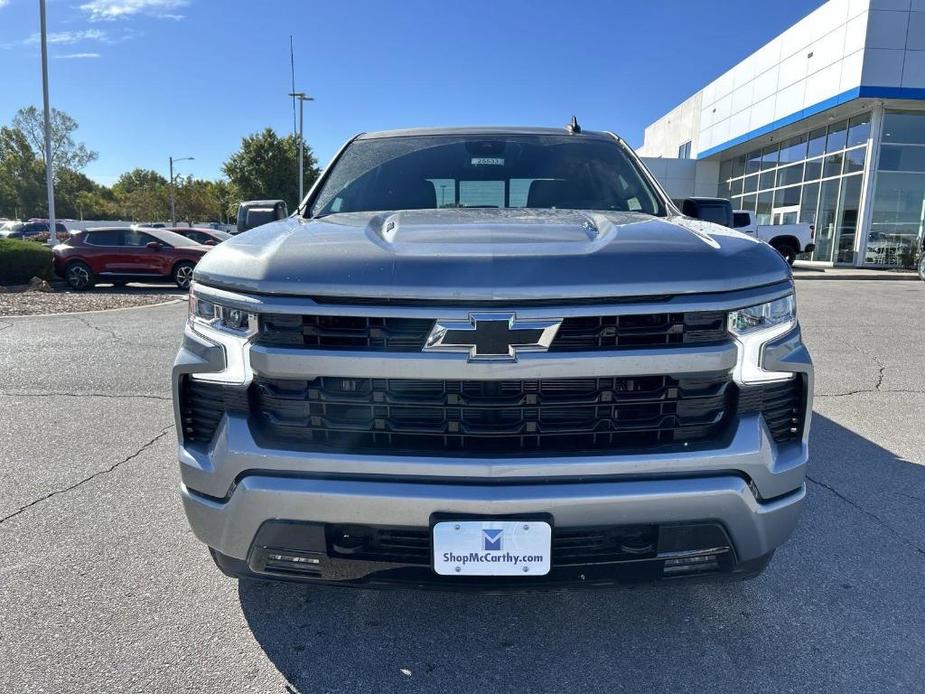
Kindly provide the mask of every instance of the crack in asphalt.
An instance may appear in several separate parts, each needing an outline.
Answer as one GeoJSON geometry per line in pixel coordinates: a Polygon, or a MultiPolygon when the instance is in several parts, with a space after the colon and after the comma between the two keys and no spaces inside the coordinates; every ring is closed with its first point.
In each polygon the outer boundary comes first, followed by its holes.
{"type": "Polygon", "coordinates": [[[874,391],[881,391],[885,375],[886,366],[877,354],[869,352],[857,345],[849,342],[848,344],[862,354],[870,359],[878,368],[878,372],[877,381],[874,387],[874,391]]]}
{"type": "Polygon", "coordinates": [[[0,325],[0,331],[2,331],[8,328],[12,327],[13,323],[3,323],[1,324],[0,325]]]}
{"type": "Polygon", "coordinates": [[[0,391],[0,397],[32,397],[36,398],[47,397],[101,398],[110,399],[149,399],[163,401],[168,401],[173,400],[171,396],[152,395],[144,394],[118,394],[96,393],[49,392],[33,393],[27,392],[5,391],[0,391]]]}
{"type": "Polygon", "coordinates": [[[134,459],[167,434],[175,425],[170,425],[131,454],[115,463],[109,467],[98,471],[65,488],[53,491],[28,503],[9,515],[0,518],[0,525],[12,519],[33,507],[56,496],[70,492],[93,480],[98,477],[111,473],[122,465],[134,459]]]}
{"type": "MultiPolygon", "coordinates": [[[[925,394],[925,390],[907,389],[889,389],[885,390],[879,387],[875,389],[862,389],[854,390],[842,393],[837,393],[815,394],[814,398],[835,398],[848,397],[861,394],[875,394],[877,393],[890,394],[894,393],[899,394],[925,394]]],[[[882,375],[881,382],[882,384],[882,375]]]]}
{"type": "Polygon", "coordinates": [[[925,557],[925,550],[909,540],[878,516],[844,495],[832,486],[807,475],[806,480],[825,489],[858,511],[877,522],[881,526],[886,529],[903,543],[908,546],[921,555],[925,557]]]}
{"type": "Polygon", "coordinates": [[[121,339],[113,330],[100,327],[91,323],[83,317],[78,315],[73,315],[74,318],[86,326],[98,332],[109,335],[116,341],[121,341],[121,339]]]}
{"type": "Polygon", "coordinates": [[[899,492],[898,491],[897,495],[920,502],[925,503],[925,498],[910,494],[899,492]]]}

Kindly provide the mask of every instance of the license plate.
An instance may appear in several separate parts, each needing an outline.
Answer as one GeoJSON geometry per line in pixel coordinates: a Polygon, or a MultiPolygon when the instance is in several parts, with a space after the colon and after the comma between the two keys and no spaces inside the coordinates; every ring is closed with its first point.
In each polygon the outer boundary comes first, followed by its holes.
{"type": "Polygon", "coordinates": [[[433,569],[438,575],[477,576],[542,576],[550,571],[551,539],[551,525],[541,521],[484,520],[464,521],[440,521],[433,526],[433,569]]]}

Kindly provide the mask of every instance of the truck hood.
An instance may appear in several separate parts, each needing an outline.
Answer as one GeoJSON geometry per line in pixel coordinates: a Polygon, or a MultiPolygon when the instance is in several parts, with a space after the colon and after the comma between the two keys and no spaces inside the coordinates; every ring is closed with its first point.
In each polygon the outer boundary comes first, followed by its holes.
{"type": "Polygon", "coordinates": [[[249,293],[377,299],[424,299],[485,301],[604,298],[728,291],[781,282],[791,277],[789,267],[771,247],[725,227],[683,217],[658,218],[636,213],[604,213],[549,210],[442,209],[378,213],[341,213],[310,221],[294,217],[250,230],[213,248],[196,266],[195,280],[204,284],[249,293]]]}

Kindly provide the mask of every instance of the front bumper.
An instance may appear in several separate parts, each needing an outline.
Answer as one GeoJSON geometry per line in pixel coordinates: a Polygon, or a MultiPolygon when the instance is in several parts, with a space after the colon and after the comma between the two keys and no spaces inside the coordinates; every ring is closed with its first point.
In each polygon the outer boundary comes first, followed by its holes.
{"type": "MultiPolygon", "coordinates": [[[[758,502],[745,479],[730,475],[699,478],[580,483],[505,485],[447,484],[281,477],[254,475],[242,479],[229,499],[222,501],[210,499],[182,486],[185,511],[196,536],[226,559],[238,559],[250,574],[273,576],[275,572],[264,568],[261,543],[255,541],[263,524],[281,519],[318,525],[353,525],[380,524],[408,528],[428,528],[434,515],[468,517],[535,517],[539,511],[551,516],[555,529],[657,525],[663,535],[670,526],[711,522],[722,527],[731,543],[726,569],[733,572],[762,562],[794,531],[805,492],[804,486],[772,501],[758,502]]],[[[318,571],[309,578],[329,582],[387,582],[399,564],[337,560],[325,554],[323,547],[312,547],[312,556],[319,557],[318,571]]],[[[553,574],[549,580],[556,582],[580,582],[590,575],[598,581],[620,582],[619,568],[626,568],[627,562],[604,562],[590,566],[573,566],[553,574]]],[[[674,547],[672,552],[649,555],[645,560],[662,564],[669,555],[703,553],[704,547],[674,547]]],[[[406,583],[423,583],[429,569],[391,577],[406,583]]],[[[300,541],[290,539],[279,551],[300,552],[306,548],[292,546],[300,541]]],[[[451,578],[439,582],[445,584],[473,584],[473,580],[451,578]]],[[[292,574],[276,574],[290,579],[292,574]]]]}
{"type": "MultiPolygon", "coordinates": [[[[722,567],[726,575],[756,571],[794,530],[805,493],[804,479],[808,455],[808,414],[811,410],[812,365],[797,328],[764,346],[760,363],[768,370],[798,373],[805,383],[807,414],[800,439],[777,444],[760,414],[737,414],[727,440],[708,450],[515,458],[414,456],[338,453],[270,448],[258,444],[244,414],[225,412],[209,444],[178,441],[184,507],[194,534],[209,546],[226,573],[292,578],[267,569],[260,531],[277,520],[320,527],[345,525],[394,527],[425,531],[435,515],[485,518],[548,515],[554,529],[651,527],[667,539],[678,525],[715,524],[728,540],[722,567]]],[[[735,347],[662,350],[658,354],[580,359],[533,355],[503,369],[482,365],[478,378],[503,378],[511,371],[522,377],[544,376],[554,367],[580,374],[599,369],[603,373],[671,373],[687,368],[731,369],[735,362],[735,347]]],[[[352,378],[384,365],[376,355],[309,355],[259,348],[245,353],[245,363],[256,371],[281,377],[309,373],[348,373],[352,378]]],[[[318,572],[300,577],[323,582],[370,583],[393,580],[420,586],[435,579],[428,566],[401,566],[329,556],[325,547],[310,547],[318,572]]],[[[181,380],[190,374],[229,371],[229,357],[224,348],[188,330],[174,367],[174,394],[178,398],[181,380]]],[[[619,582],[619,569],[646,563],[658,574],[666,560],[659,551],[637,562],[599,562],[589,566],[555,566],[547,581],[529,581],[529,586],[547,583],[619,582]]],[[[411,378],[425,367],[445,372],[447,360],[417,356],[388,359],[389,372],[411,378]]],[[[451,577],[440,583],[458,586],[463,584],[451,577]]],[[[671,551],[704,550],[693,547],[674,547],[671,551]]],[[[178,409],[178,432],[184,430],[178,409]]]]}

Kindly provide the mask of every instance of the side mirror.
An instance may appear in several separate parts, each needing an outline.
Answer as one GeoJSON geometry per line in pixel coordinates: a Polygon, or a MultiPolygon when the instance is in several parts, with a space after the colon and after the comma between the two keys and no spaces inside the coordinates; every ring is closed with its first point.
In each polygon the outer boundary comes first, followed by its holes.
{"type": "Polygon", "coordinates": [[[275,221],[279,221],[288,217],[288,208],[286,202],[282,200],[266,200],[262,201],[247,201],[239,203],[237,218],[237,229],[238,233],[275,221]]]}
{"type": "Polygon", "coordinates": [[[203,241],[203,245],[210,246],[215,246],[217,245],[216,241],[212,240],[208,240],[204,242],[203,241]]]}
{"type": "Polygon", "coordinates": [[[148,250],[158,251],[161,249],[161,245],[159,242],[155,241],[151,241],[151,242],[146,243],[146,248],[150,249],[148,250]]]}
{"type": "Polygon", "coordinates": [[[686,198],[682,204],[682,213],[689,217],[719,224],[731,228],[734,222],[732,205],[730,201],[722,198],[686,198]]]}

